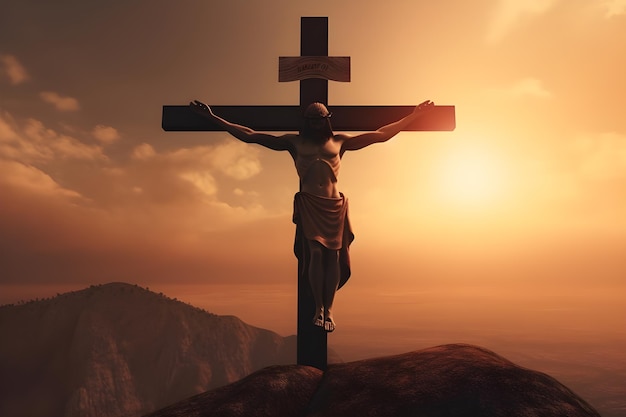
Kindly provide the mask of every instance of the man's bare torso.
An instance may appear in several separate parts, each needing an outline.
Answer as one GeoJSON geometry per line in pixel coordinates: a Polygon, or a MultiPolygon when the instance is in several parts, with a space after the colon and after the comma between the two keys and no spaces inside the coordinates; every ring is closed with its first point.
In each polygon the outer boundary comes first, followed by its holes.
{"type": "Polygon", "coordinates": [[[319,140],[309,139],[298,135],[294,135],[289,138],[293,146],[292,156],[300,179],[301,187],[301,191],[309,193],[317,196],[329,198],[340,198],[340,196],[337,185],[339,171],[341,160],[341,150],[343,142],[340,135],[333,136],[325,140],[319,140]]]}

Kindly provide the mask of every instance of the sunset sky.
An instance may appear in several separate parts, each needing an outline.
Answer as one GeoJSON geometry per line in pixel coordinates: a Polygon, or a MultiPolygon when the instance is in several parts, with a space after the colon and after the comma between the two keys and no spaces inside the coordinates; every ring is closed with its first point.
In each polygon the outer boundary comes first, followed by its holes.
{"type": "Polygon", "coordinates": [[[221,314],[232,314],[285,335],[295,333],[296,261],[293,252],[292,198],[299,185],[290,155],[241,143],[223,133],[168,133],[161,130],[161,106],[199,99],[211,104],[298,104],[298,83],[278,83],[278,56],[299,56],[300,16],[329,16],[329,55],[352,57],[351,83],[329,82],[329,105],[412,105],[427,100],[456,107],[457,127],[453,132],[403,132],[389,142],[344,155],[339,187],[349,198],[356,239],[352,247],[353,277],[337,297],[337,341],[394,327],[419,331],[424,339],[408,341],[414,345],[464,340],[440,333],[452,329],[469,329],[480,343],[508,329],[511,338],[602,337],[626,342],[626,0],[324,1],[69,1],[19,0],[0,5],[0,303],[10,303],[112,281],[134,282],[221,314]]]}

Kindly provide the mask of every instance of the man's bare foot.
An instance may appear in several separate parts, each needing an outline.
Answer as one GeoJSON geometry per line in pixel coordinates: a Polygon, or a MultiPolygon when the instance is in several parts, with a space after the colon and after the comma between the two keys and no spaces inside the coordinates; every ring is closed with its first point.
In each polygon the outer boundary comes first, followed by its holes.
{"type": "Polygon", "coordinates": [[[324,326],[324,330],[328,332],[332,332],[334,331],[336,326],[334,320],[330,317],[326,317],[328,318],[325,318],[323,326],[324,326]]]}
{"type": "Polygon", "coordinates": [[[320,309],[318,314],[313,318],[313,324],[316,326],[320,327],[324,327],[324,320],[323,309],[320,309]]]}
{"type": "Polygon", "coordinates": [[[324,311],[324,323],[323,327],[326,332],[333,332],[335,329],[336,325],[333,318],[333,316],[332,311],[328,309],[324,311]]]}

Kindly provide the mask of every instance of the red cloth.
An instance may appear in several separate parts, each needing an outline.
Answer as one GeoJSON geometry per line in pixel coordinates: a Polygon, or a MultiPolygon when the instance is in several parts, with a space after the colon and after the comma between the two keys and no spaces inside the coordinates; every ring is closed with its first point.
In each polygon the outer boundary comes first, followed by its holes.
{"type": "Polygon", "coordinates": [[[294,252],[300,262],[304,262],[302,272],[306,274],[308,262],[308,241],[315,240],[328,249],[340,251],[340,279],[339,288],[346,283],[351,274],[350,268],[349,247],[354,238],[348,215],[348,202],[343,194],[338,198],[330,198],[320,197],[304,192],[299,192],[294,197],[294,205],[293,222],[297,225],[294,252]]]}

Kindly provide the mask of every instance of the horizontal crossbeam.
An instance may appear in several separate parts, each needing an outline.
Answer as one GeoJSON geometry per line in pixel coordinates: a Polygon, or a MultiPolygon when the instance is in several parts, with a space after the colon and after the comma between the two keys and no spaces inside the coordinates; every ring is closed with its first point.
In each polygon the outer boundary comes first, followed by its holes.
{"type": "MultiPolygon", "coordinates": [[[[256,131],[299,131],[302,123],[302,112],[299,106],[210,106],[215,114],[231,122],[246,126],[256,131]]],[[[329,110],[333,113],[331,120],[333,131],[371,131],[398,120],[411,113],[415,106],[328,106],[329,110]]],[[[222,127],[195,113],[188,106],[174,105],[167,105],[163,107],[162,128],[166,131],[224,131],[222,127]]],[[[403,130],[408,131],[452,131],[456,127],[454,106],[435,106],[428,113],[403,130]]]]}

